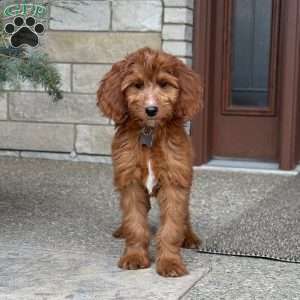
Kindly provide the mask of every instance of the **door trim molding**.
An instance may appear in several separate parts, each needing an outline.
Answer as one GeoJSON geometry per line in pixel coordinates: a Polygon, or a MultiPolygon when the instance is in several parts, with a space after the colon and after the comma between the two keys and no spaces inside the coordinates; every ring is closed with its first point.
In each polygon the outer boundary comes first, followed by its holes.
{"type": "Polygon", "coordinates": [[[280,114],[280,120],[279,161],[280,169],[286,170],[295,169],[297,162],[297,155],[296,151],[297,145],[296,141],[297,135],[297,116],[298,111],[299,99],[299,71],[300,33],[300,4],[298,0],[285,0],[283,5],[281,14],[282,22],[280,42],[281,47],[279,57],[279,65],[281,69],[279,71],[280,77],[279,82],[280,84],[279,97],[285,101],[281,101],[280,114]]]}
{"type": "Polygon", "coordinates": [[[208,116],[211,110],[209,101],[211,90],[209,87],[211,80],[210,81],[211,73],[211,64],[210,62],[212,58],[211,52],[212,36],[212,26],[214,26],[212,19],[212,0],[200,0],[198,1],[194,1],[194,15],[193,38],[193,68],[200,76],[204,89],[204,109],[196,115],[192,121],[191,126],[191,135],[195,154],[194,161],[194,165],[200,165],[207,162],[210,157],[210,152],[209,123],[213,119],[208,116]]]}

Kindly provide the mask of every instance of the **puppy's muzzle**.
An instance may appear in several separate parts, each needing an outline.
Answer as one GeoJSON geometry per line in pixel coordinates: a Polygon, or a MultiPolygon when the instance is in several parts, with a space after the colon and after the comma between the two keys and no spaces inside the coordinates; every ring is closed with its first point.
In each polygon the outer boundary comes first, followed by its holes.
{"type": "Polygon", "coordinates": [[[145,108],[145,110],[146,114],[150,117],[152,117],[156,116],[156,115],[158,111],[158,107],[156,106],[149,106],[145,108]]]}

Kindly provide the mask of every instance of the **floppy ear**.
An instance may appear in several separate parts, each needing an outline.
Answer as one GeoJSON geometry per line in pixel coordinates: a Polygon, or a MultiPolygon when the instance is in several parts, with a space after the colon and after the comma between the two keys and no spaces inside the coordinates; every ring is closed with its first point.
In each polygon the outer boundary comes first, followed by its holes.
{"type": "Polygon", "coordinates": [[[176,70],[178,78],[180,90],[178,100],[175,109],[175,115],[186,120],[190,120],[199,110],[203,108],[203,90],[202,83],[198,75],[190,68],[183,63],[184,62],[179,61],[176,70]]]}
{"type": "Polygon", "coordinates": [[[125,76],[126,61],[124,60],[113,64],[113,65],[111,70],[105,75],[100,84],[100,86],[97,92],[97,104],[105,116],[113,120],[117,125],[125,121],[127,117],[127,107],[124,96],[121,90],[122,81],[125,76]]]}

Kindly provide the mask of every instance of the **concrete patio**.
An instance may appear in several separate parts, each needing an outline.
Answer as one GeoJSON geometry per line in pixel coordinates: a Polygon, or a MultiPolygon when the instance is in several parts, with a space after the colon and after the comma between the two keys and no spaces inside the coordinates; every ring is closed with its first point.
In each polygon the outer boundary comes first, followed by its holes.
{"type": "MultiPolygon", "coordinates": [[[[171,279],[163,278],[156,274],[153,263],[150,269],[134,271],[122,271],[117,266],[118,257],[122,252],[123,241],[112,238],[111,233],[119,225],[120,215],[117,196],[113,190],[111,166],[103,164],[77,163],[34,159],[2,158],[0,160],[0,300],[10,300],[98,299],[102,300],[113,299],[245,299],[300,299],[300,265],[264,259],[201,254],[191,250],[183,250],[183,256],[191,274],[181,278],[171,279]]],[[[196,213],[212,197],[231,197],[222,191],[226,174],[219,175],[217,171],[195,171],[195,179],[192,197],[192,205],[196,213]]],[[[255,174],[238,174],[242,181],[245,177],[250,186],[257,180],[261,183],[254,188],[263,190],[269,182],[267,174],[255,180],[255,174]]],[[[209,220],[199,219],[192,213],[196,230],[204,237],[209,229],[209,220]]],[[[152,232],[158,227],[157,206],[154,200],[149,220],[152,232]]],[[[287,177],[276,175],[276,180],[288,181],[287,177]]],[[[151,245],[151,255],[154,260],[154,245],[151,245]]],[[[236,192],[233,188],[232,195],[236,192]]]]}

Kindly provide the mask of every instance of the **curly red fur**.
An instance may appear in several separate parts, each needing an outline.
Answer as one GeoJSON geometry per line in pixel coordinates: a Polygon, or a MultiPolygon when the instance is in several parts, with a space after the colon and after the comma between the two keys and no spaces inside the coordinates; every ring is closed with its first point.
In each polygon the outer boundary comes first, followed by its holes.
{"type": "Polygon", "coordinates": [[[189,216],[189,197],[192,181],[192,148],[190,140],[184,128],[184,122],[192,117],[202,106],[202,87],[198,76],[178,59],[171,55],[147,48],[143,48],[131,54],[121,61],[113,65],[111,71],[107,73],[102,82],[97,93],[99,107],[106,116],[114,120],[117,128],[112,145],[112,155],[114,171],[114,183],[121,196],[121,207],[123,214],[122,223],[119,229],[113,235],[117,237],[122,237],[126,240],[124,253],[119,262],[120,267],[126,269],[135,269],[148,267],[150,263],[148,249],[150,235],[147,222],[147,214],[150,208],[150,196],[155,195],[159,202],[161,214],[160,221],[160,227],[156,236],[157,249],[156,264],[157,272],[164,276],[180,276],[187,273],[180,254],[180,247],[194,248],[198,246],[200,241],[192,229],[189,216]],[[148,147],[139,143],[141,131],[145,127],[152,127],[154,134],[152,147],[148,147]],[[156,182],[152,195],[146,188],[146,180],[149,172],[147,163],[150,161],[156,182]],[[149,117],[144,110],[150,105],[155,105],[158,109],[157,116],[149,117]]]}

